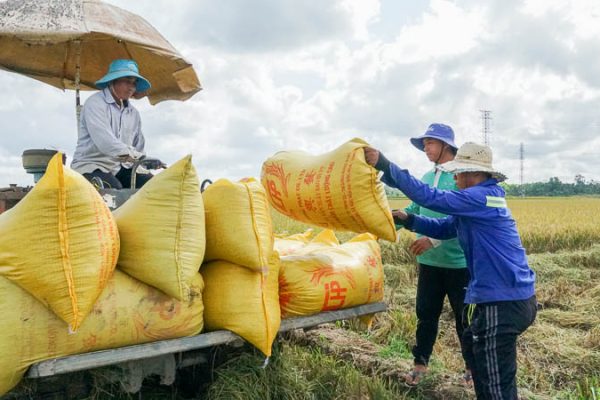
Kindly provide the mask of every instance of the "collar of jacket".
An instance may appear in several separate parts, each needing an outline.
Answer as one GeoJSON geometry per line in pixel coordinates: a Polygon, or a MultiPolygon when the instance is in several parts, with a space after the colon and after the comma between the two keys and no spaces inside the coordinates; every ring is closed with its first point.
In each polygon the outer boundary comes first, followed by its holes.
{"type": "MultiPolygon", "coordinates": [[[[102,92],[104,100],[107,104],[115,104],[116,106],[116,101],[112,95],[112,94],[109,87],[105,87],[107,88],[102,89],[102,92]]],[[[130,101],[128,101],[130,100],[124,101],[124,110],[130,110],[130,101]]]]}

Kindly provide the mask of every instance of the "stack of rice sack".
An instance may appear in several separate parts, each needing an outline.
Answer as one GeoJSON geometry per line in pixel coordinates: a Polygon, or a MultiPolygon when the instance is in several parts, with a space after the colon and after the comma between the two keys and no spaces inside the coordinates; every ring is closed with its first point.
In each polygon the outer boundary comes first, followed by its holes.
{"type": "Polygon", "coordinates": [[[276,241],[276,247],[285,250],[293,249],[287,255],[281,257],[281,266],[279,278],[279,293],[282,317],[305,316],[321,312],[346,308],[383,300],[384,279],[380,248],[375,236],[367,233],[358,235],[344,244],[340,244],[332,230],[324,230],[312,240],[299,247],[293,241],[303,242],[302,238],[298,236],[276,241]]]}
{"type": "MultiPolygon", "coordinates": [[[[57,154],[50,162],[46,173],[30,193],[14,208],[0,216],[0,231],[3,239],[0,243],[0,318],[3,328],[0,334],[0,395],[11,389],[22,377],[29,365],[46,359],[85,352],[195,334],[202,330],[202,278],[197,272],[204,250],[204,238],[202,204],[195,172],[188,157],[156,177],[129,201],[144,209],[143,218],[128,220],[126,208],[114,218],[97,192],[82,176],[62,166],[62,154],[57,154]],[[146,263],[144,268],[157,268],[168,277],[161,291],[115,269],[119,255],[120,242],[122,267],[129,270],[129,261],[146,263]],[[161,225],[157,226],[147,218],[163,212],[166,208],[170,214],[161,218],[161,225]],[[166,189],[173,206],[160,203],[166,189]],[[145,224],[146,228],[133,233],[131,225],[145,224]],[[179,300],[162,292],[179,292],[179,300]],[[153,240],[154,247],[146,247],[153,240]],[[195,221],[190,225],[188,219],[195,221]]],[[[141,274],[140,279],[159,285],[141,274]]]]}
{"type": "Polygon", "coordinates": [[[303,152],[278,152],[262,165],[262,182],[267,191],[270,203],[277,211],[296,220],[331,229],[361,233],[368,232],[388,241],[395,241],[397,236],[383,184],[379,180],[377,171],[365,162],[364,148],[370,145],[361,139],[353,139],[331,152],[316,157],[303,152]]]}
{"type": "Polygon", "coordinates": [[[201,270],[206,286],[203,296],[205,309],[204,314],[205,328],[209,330],[227,329],[237,334],[255,346],[268,357],[271,353],[271,347],[280,325],[280,314],[278,294],[279,257],[273,249],[274,238],[270,210],[264,189],[257,181],[250,179],[234,182],[222,179],[207,187],[203,194],[206,222],[206,255],[201,270]]]}

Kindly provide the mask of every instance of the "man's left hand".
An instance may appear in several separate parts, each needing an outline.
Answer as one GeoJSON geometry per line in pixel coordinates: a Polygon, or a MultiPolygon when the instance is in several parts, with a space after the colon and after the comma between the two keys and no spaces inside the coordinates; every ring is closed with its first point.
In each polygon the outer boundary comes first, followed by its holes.
{"type": "Polygon", "coordinates": [[[145,167],[145,168],[154,170],[167,168],[167,165],[158,159],[144,159],[141,164],[145,167]]]}
{"type": "Polygon", "coordinates": [[[379,159],[379,151],[373,148],[369,147],[365,147],[364,149],[365,159],[368,164],[374,167],[377,163],[379,159]]]}

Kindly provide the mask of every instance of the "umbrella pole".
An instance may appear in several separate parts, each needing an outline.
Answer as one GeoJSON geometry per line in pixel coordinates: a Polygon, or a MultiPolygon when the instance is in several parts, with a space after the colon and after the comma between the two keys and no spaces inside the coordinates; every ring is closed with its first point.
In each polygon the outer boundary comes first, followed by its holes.
{"type": "Polygon", "coordinates": [[[81,47],[81,40],[76,40],[74,41],[76,48],[76,54],[75,77],[76,101],[76,116],[77,132],[79,136],[80,126],[81,103],[80,101],[80,69],[81,47]]]}

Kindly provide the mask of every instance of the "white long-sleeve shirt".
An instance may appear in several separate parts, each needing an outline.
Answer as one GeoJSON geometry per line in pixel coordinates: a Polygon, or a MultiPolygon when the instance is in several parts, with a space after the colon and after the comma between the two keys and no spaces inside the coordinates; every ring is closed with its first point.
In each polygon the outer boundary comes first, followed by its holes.
{"type": "Polygon", "coordinates": [[[109,87],[91,96],[84,104],[80,118],[80,127],[77,145],[71,166],[75,170],[82,174],[92,172],[97,169],[115,174],[120,170],[122,164],[119,156],[128,155],[137,159],[144,150],[145,141],[141,128],[141,121],[139,113],[133,106],[130,101],[122,109],[115,101],[109,89],[109,87]]]}

